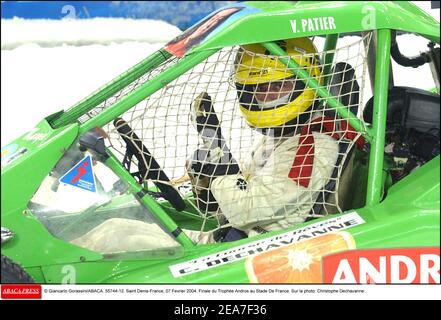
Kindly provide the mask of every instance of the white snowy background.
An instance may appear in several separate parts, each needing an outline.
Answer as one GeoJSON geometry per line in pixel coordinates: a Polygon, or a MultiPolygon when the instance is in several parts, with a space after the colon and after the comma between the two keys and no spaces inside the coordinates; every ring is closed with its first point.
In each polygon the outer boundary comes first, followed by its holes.
{"type": "MultiPolygon", "coordinates": [[[[157,20],[103,18],[68,20],[27,20],[17,19],[1,20],[1,147],[30,130],[43,118],[55,112],[68,108],[158,49],[181,32],[178,28],[165,22],[157,20]]],[[[434,87],[433,81],[424,75],[430,74],[428,66],[418,69],[418,76],[408,76],[410,70],[397,66],[393,61],[395,84],[413,86],[426,89],[434,87]]],[[[426,49],[427,41],[412,35],[406,35],[399,38],[400,50],[407,55],[415,55],[426,49]]],[[[440,9],[430,9],[430,1],[414,2],[440,21],[440,9]]]]}

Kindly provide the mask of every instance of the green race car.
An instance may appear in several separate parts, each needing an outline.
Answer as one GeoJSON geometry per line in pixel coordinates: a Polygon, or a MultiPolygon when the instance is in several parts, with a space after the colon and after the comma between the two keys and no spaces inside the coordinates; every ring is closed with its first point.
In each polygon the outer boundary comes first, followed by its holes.
{"type": "MultiPolygon", "coordinates": [[[[211,14],[160,49],[72,107],[44,118],[35,128],[1,149],[1,283],[7,283],[242,283],[439,283],[440,225],[440,165],[439,146],[440,98],[439,94],[440,24],[410,2],[328,1],[266,2],[243,2],[227,6],[211,14]],[[275,70],[281,74],[277,79],[290,79],[309,102],[301,111],[313,109],[325,115],[316,123],[336,148],[329,172],[322,168],[322,183],[303,189],[306,169],[290,168],[289,177],[298,190],[304,190],[294,203],[288,202],[294,189],[281,189],[280,195],[270,191],[271,204],[266,207],[260,194],[251,194],[252,178],[246,178],[246,158],[254,141],[263,135],[258,125],[262,111],[267,115],[265,127],[282,128],[276,120],[285,116],[280,107],[264,98],[266,111],[254,109],[255,82],[241,78],[241,71],[265,80],[275,70]],[[224,176],[234,176],[234,188],[250,196],[226,203],[213,189],[224,176]],[[428,44],[417,57],[408,57],[400,51],[399,37],[410,34],[428,44]],[[396,66],[406,70],[410,78],[422,73],[427,90],[394,85],[396,66]],[[206,153],[189,164],[189,160],[202,146],[206,146],[206,153]],[[302,39],[309,39],[315,46],[309,51],[301,48],[302,39]],[[265,226],[282,221],[291,221],[283,227],[269,228],[265,226]],[[401,272],[403,268],[415,268],[415,274],[401,272]],[[244,98],[249,96],[249,108],[244,107],[244,98]],[[238,219],[231,212],[242,214],[238,219]]],[[[260,190],[271,190],[274,176],[257,173],[266,183],[260,190]]],[[[308,162],[310,151],[304,151],[303,165],[308,162]]],[[[303,132],[306,141],[310,132],[303,132]]]]}

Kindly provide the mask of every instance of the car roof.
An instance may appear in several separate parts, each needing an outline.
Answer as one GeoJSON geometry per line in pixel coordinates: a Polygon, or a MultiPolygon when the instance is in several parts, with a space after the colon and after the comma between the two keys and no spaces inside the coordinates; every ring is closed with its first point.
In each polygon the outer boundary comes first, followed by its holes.
{"type": "Polygon", "coordinates": [[[394,29],[402,32],[418,34],[434,42],[439,43],[440,33],[439,22],[413,3],[405,1],[281,1],[249,1],[226,6],[214,12],[194,25],[217,14],[223,10],[234,7],[241,9],[221,24],[191,51],[207,50],[252,43],[257,43],[308,36],[321,36],[329,34],[360,34],[361,32],[380,29],[394,29]]]}

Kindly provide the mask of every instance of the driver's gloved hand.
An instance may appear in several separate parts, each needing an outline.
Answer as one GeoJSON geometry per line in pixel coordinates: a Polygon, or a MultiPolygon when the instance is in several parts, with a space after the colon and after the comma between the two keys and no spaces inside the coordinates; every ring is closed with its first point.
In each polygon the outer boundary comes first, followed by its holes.
{"type": "Polygon", "coordinates": [[[212,100],[210,96],[205,92],[201,92],[194,100],[191,106],[191,119],[198,133],[204,136],[211,137],[215,135],[207,132],[207,134],[203,134],[203,131],[208,128],[208,129],[212,129],[212,133],[219,131],[219,137],[221,132],[218,118],[213,106],[212,100]]]}
{"type": "Polygon", "coordinates": [[[219,209],[218,204],[210,189],[211,182],[216,178],[220,176],[235,174],[239,173],[240,171],[238,164],[233,160],[235,159],[228,158],[230,162],[224,163],[220,161],[223,158],[219,158],[215,161],[211,161],[210,152],[204,149],[197,149],[193,154],[192,158],[188,160],[186,164],[187,172],[191,180],[193,192],[197,201],[198,208],[203,212],[216,213],[219,209]]]}
{"type": "Polygon", "coordinates": [[[204,91],[194,100],[191,106],[191,118],[199,135],[203,142],[203,147],[196,150],[191,159],[188,160],[186,165],[188,174],[192,183],[193,192],[197,201],[198,208],[203,212],[207,212],[214,213],[218,211],[219,207],[210,189],[211,182],[217,177],[226,175],[239,173],[239,167],[227,146],[221,131],[221,127],[210,96],[204,91]]]}
{"type": "MultiPolygon", "coordinates": [[[[202,92],[193,102],[191,106],[191,119],[199,135],[203,142],[204,148],[210,151],[210,159],[217,162],[219,158],[231,156],[225,140],[223,136],[219,120],[213,106],[212,99],[206,92],[202,92]]],[[[227,162],[224,158],[223,162],[227,162]]]]}

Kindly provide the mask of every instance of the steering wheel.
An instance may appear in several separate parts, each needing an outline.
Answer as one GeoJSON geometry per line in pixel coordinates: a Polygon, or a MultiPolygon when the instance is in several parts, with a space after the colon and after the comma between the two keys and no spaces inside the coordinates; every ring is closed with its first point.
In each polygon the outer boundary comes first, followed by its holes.
{"type": "Polygon", "coordinates": [[[135,178],[138,178],[139,183],[146,179],[151,179],[161,192],[161,194],[177,211],[181,211],[185,209],[186,205],[178,191],[169,184],[161,182],[159,181],[170,182],[170,180],[149,151],[143,144],[139,138],[126,121],[121,118],[116,118],[113,123],[119,134],[126,144],[126,153],[123,162],[123,164],[130,174],[130,166],[132,156],[135,156],[138,161],[138,172],[131,173],[135,178]]]}

